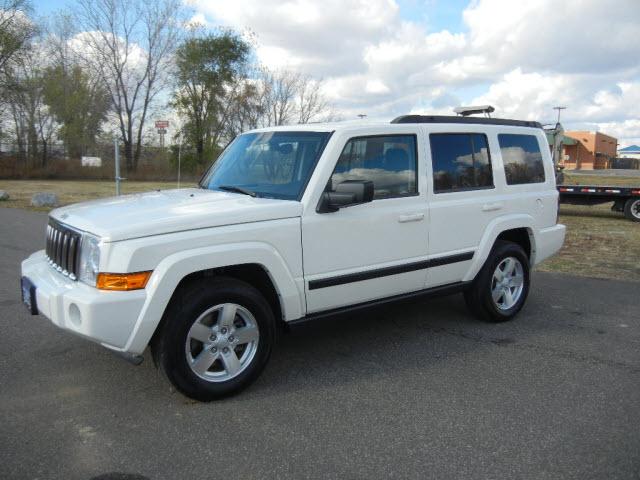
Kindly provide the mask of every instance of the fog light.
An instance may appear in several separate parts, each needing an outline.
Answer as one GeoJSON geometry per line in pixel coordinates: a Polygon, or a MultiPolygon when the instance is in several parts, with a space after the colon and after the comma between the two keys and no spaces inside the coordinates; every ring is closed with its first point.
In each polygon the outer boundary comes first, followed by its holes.
{"type": "Polygon", "coordinates": [[[78,306],[74,303],[72,303],[69,307],[69,318],[71,322],[75,327],[79,327],[81,325],[82,321],[82,316],[78,306]]]}
{"type": "Polygon", "coordinates": [[[124,291],[141,289],[145,288],[147,282],[152,272],[150,270],[145,272],[127,273],[123,274],[111,273],[99,273],[97,277],[96,288],[104,290],[124,291]]]}

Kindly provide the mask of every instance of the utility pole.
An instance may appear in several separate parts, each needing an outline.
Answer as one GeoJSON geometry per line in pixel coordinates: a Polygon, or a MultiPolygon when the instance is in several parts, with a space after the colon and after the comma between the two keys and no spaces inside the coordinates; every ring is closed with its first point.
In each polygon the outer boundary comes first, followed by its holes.
{"type": "Polygon", "coordinates": [[[181,126],[179,133],[179,137],[178,156],[178,167],[177,184],[177,188],[180,188],[181,176],[181,155],[182,135],[182,128],[181,126]]]}
{"type": "Polygon", "coordinates": [[[116,192],[116,196],[120,196],[120,182],[121,178],[120,176],[119,153],[119,146],[118,137],[116,133],[114,136],[114,152],[115,174],[116,192]]]}
{"type": "Polygon", "coordinates": [[[567,108],[566,106],[557,106],[553,107],[553,109],[558,111],[557,123],[559,124],[560,122],[561,111],[567,108]]]}

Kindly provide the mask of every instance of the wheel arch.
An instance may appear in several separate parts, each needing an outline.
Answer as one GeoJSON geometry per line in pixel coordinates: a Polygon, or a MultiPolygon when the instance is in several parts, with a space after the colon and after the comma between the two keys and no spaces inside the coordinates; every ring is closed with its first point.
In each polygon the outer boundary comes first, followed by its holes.
{"type": "Polygon", "coordinates": [[[290,271],[285,261],[271,245],[254,242],[230,246],[217,246],[179,252],[164,259],[154,271],[147,286],[147,301],[125,348],[129,352],[142,353],[160,324],[169,303],[179,291],[192,282],[223,275],[235,278],[247,282],[259,290],[265,297],[274,310],[274,316],[282,322],[304,316],[304,296],[299,291],[303,287],[301,271],[296,275],[290,271]]]}
{"type": "Polygon", "coordinates": [[[194,283],[206,282],[212,278],[224,276],[233,278],[244,282],[256,288],[266,299],[273,311],[275,319],[284,323],[283,310],[279,293],[273,280],[264,265],[256,263],[228,265],[214,268],[205,269],[193,272],[183,277],[178,284],[170,301],[183,289],[194,283]]]}
{"type": "Polygon", "coordinates": [[[529,215],[511,215],[497,218],[489,224],[480,242],[469,270],[462,281],[472,281],[485,263],[497,240],[511,241],[521,246],[525,251],[529,260],[529,265],[534,265],[536,256],[536,242],[534,224],[534,219],[529,215]]]}
{"type": "Polygon", "coordinates": [[[533,237],[533,233],[531,229],[524,227],[510,229],[502,231],[497,237],[496,241],[500,240],[512,242],[522,247],[531,263],[532,247],[533,237]]]}

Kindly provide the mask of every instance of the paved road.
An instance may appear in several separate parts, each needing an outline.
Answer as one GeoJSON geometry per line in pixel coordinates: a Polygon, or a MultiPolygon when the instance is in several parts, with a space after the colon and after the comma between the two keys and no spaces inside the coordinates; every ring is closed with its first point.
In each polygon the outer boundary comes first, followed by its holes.
{"type": "Polygon", "coordinates": [[[424,478],[640,479],[640,283],[592,280],[537,273],[527,307],[514,323],[499,325],[480,324],[467,314],[460,296],[381,308],[377,312],[305,326],[285,337],[260,380],[243,394],[219,403],[197,404],[170,390],[148,359],[139,368],[129,365],[98,346],[59,331],[42,318],[28,316],[18,301],[18,269],[21,258],[42,245],[45,215],[0,208],[0,479],[56,478],[63,479],[116,478],[180,479],[229,478],[424,478]],[[139,476],[110,477],[112,471],[139,476]]]}

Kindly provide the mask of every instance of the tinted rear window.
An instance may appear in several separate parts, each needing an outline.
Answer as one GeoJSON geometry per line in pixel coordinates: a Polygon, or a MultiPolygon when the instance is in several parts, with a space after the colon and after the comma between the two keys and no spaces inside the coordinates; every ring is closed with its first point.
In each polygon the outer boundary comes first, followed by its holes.
{"type": "Polygon", "coordinates": [[[434,192],[439,193],[493,187],[493,179],[487,138],[484,134],[468,133],[439,133],[430,135],[430,140],[433,170],[434,192]]]}
{"type": "Polygon", "coordinates": [[[533,135],[509,134],[499,134],[498,138],[505,170],[507,184],[511,185],[535,183],[541,183],[545,181],[544,167],[541,153],[537,137],[533,135]]]}

